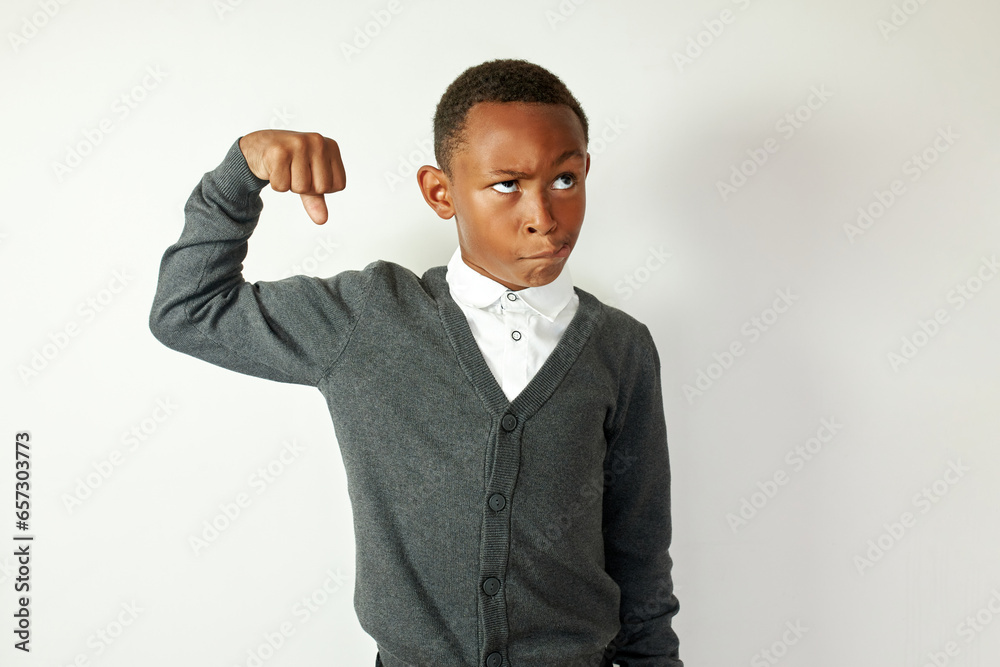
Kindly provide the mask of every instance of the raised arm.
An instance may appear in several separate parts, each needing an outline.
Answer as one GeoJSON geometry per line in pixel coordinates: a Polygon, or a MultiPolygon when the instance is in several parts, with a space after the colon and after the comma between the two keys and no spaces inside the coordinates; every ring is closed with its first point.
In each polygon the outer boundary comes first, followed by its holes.
{"type": "Polygon", "coordinates": [[[249,238],[257,224],[263,207],[259,191],[270,182],[273,189],[301,194],[308,215],[319,225],[328,219],[323,194],[342,190],[347,182],[336,142],[317,134],[267,130],[246,135],[233,144],[220,166],[204,175],[185,205],[185,222],[181,236],[163,255],[148,324],[154,336],[166,346],[231,370],[276,381],[316,385],[345,346],[365,305],[376,262],[361,271],[345,271],[326,279],[295,275],[280,281],[247,283],[241,275],[249,238]]]}

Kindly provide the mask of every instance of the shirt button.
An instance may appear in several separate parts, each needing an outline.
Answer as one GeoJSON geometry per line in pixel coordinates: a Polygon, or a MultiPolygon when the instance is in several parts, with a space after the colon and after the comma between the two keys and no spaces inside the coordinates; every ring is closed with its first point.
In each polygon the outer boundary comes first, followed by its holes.
{"type": "Polygon", "coordinates": [[[501,495],[503,494],[495,493],[490,496],[489,501],[489,506],[495,511],[499,511],[503,509],[505,505],[505,498],[501,495]]]}
{"type": "Polygon", "coordinates": [[[513,301],[517,300],[517,296],[513,293],[508,291],[507,296],[508,300],[513,301]]]}
{"type": "Polygon", "coordinates": [[[513,340],[518,341],[520,340],[522,336],[520,332],[515,330],[511,334],[511,338],[512,336],[513,340]]]}
{"type": "Polygon", "coordinates": [[[498,652],[492,652],[487,656],[486,661],[486,667],[499,667],[502,663],[502,655],[498,652]]]}
{"type": "Polygon", "coordinates": [[[512,414],[508,413],[503,416],[501,421],[501,425],[504,430],[509,432],[514,430],[517,425],[517,418],[512,414]]]}
{"type": "Polygon", "coordinates": [[[490,577],[484,581],[482,587],[485,593],[491,596],[495,595],[499,591],[500,587],[500,580],[494,577],[490,577]]]}

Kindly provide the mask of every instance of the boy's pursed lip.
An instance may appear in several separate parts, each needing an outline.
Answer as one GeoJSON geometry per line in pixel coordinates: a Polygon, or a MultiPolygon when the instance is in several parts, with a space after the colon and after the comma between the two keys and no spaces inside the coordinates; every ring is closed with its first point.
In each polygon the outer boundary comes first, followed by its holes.
{"type": "Polygon", "coordinates": [[[567,257],[570,253],[570,244],[565,243],[559,248],[527,257],[525,259],[543,259],[567,257]]]}

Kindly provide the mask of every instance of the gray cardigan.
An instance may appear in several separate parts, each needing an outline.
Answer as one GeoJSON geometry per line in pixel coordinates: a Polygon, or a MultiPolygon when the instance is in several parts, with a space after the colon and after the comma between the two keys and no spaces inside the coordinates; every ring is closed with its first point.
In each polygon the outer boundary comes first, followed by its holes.
{"type": "Polygon", "coordinates": [[[263,207],[259,192],[267,183],[251,173],[236,141],[216,170],[206,173],[187,201],[182,235],[164,253],[149,321],[151,332],[166,346],[228,369],[270,380],[316,386],[327,401],[346,471],[356,539],[355,609],[362,627],[376,640],[384,667],[551,667],[619,664],[626,667],[682,667],[671,619],[679,611],[671,580],[670,474],[657,351],[647,326],[576,287],[580,308],[549,358],[513,403],[506,398],[484,360],[461,309],[450,296],[443,265],[419,276],[398,264],[382,260],[326,278],[299,275],[276,281],[249,283],[242,277],[242,261],[263,207]]]}

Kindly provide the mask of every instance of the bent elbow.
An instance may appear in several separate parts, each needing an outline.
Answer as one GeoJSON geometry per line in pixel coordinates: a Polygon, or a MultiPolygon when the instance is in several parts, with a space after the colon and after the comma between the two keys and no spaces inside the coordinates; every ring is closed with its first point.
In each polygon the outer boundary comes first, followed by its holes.
{"type": "Polygon", "coordinates": [[[172,349],[177,349],[176,343],[183,321],[178,319],[179,309],[156,301],[153,305],[148,316],[148,326],[151,333],[159,342],[172,349]]]}

